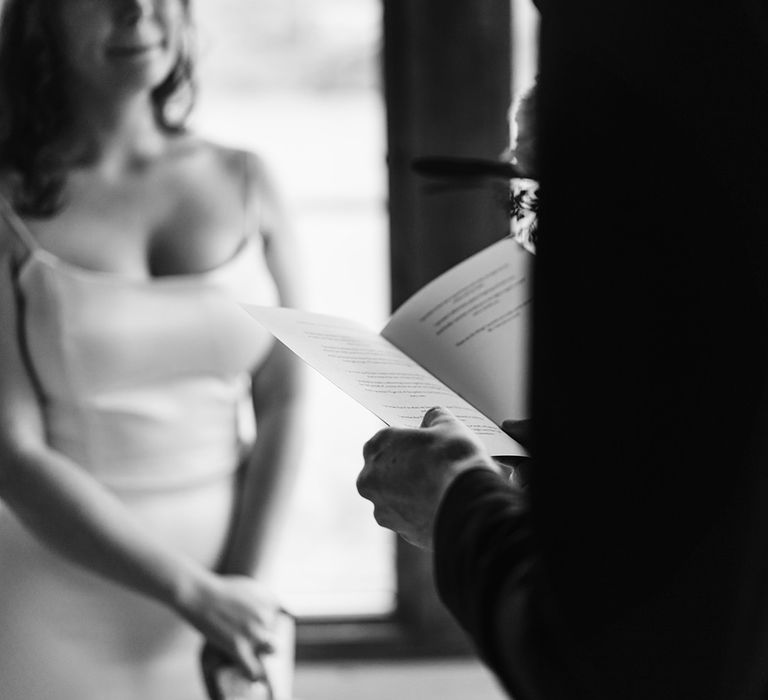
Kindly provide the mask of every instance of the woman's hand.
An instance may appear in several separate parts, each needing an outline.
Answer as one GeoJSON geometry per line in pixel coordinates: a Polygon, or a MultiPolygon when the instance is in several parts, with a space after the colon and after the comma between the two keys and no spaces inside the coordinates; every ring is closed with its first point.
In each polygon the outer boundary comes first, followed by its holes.
{"type": "Polygon", "coordinates": [[[250,577],[212,574],[179,602],[179,613],[205,636],[206,642],[214,647],[235,664],[252,680],[259,680],[263,671],[258,655],[274,651],[274,631],[281,606],[269,589],[250,577]]]}

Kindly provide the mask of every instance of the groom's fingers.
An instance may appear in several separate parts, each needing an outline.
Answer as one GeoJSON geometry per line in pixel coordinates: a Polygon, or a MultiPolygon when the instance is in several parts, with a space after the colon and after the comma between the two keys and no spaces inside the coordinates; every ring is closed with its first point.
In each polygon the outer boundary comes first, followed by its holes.
{"type": "Polygon", "coordinates": [[[521,420],[507,420],[503,421],[501,429],[511,437],[527,449],[531,448],[533,424],[531,419],[523,419],[521,420]]]}
{"type": "Polygon", "coordinates": [[[421,425],[422,428],[428,428],[447,419],[453,418],[453,415],[446,409],[440,406],[436,406],[431,408],[424,414],[421,425]]]}

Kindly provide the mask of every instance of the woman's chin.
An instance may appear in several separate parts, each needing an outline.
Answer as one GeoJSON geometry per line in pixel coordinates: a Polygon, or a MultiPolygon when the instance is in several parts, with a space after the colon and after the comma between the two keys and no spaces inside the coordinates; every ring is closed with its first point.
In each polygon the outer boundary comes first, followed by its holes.
{"type": "Polygon", "coordinates": [[[142,52],[127,52],[110,56],[109,64],[114,77],[113,85],[119,85],[124,88],[134,88],[138,90],[153,89],[162,83],[170,73],[173,64],[171,59],[158,51],[146,51],[142,52]]]}

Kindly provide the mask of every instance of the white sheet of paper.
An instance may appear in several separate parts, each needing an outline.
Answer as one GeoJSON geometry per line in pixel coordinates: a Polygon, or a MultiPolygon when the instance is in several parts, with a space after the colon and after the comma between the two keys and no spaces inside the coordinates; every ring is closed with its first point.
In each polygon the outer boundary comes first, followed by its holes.
{"type": "Polygon", "coordinates": [[[247,312],[308,364],[389,425],[399,427],[418,427],[426,410],[437,405],[445,406],[478,435],[492,455],[520,455],[526,452],[488,418],[380,335],[348,319],[285,308],[243,305],[247,312]]]}
{"type": "Polygon", "coordinates": [[[527,395],[529,326],[532,294],[531,267],[533,256],[510,237],[488,247],[449,270],[425,286],[399,307],[381,334],[437,377],[449,383],[454,390],[499,425],[506,419],[520,419],[528,417],[527,395]]]}

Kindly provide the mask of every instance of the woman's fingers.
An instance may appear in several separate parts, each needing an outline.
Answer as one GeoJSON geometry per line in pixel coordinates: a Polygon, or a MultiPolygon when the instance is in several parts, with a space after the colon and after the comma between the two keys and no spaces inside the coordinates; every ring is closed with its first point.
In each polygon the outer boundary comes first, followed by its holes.
{"type": "Polygon", "coordinates": [[[272,591],[252,578],[236,575],[221,575],[214,579],[213,593],[197,606],[203,622],[199,627],[209,641],[217,647],[250,677],[261,672],[261,664],[257,656],[274,652],[276,643],[276,627],[281,606],[272,591]]]}
{"type": "Polygon", "coordinates": [[[258,624],[250,624],[246,638],[255,652],[259,654],[263,653],[267,654],[273,652],[275,647],[274,622],[270,625],[258,624]]]}
{"type": "Polygon", "coordinates": [[[260,679],[263,673],[263,668],[258,656],[257,652],[252,641],[244,637],[239,637],[235,639],[234,650],[235,659],[240,667],[245,671],[250,680],[256,680],[260,679]]]}

